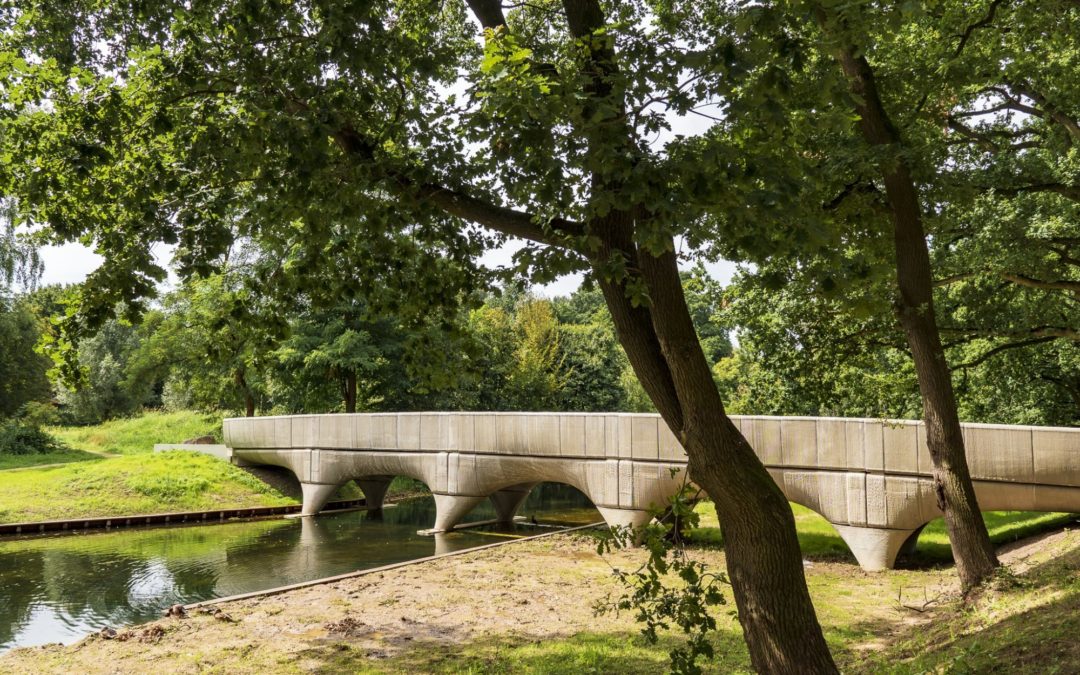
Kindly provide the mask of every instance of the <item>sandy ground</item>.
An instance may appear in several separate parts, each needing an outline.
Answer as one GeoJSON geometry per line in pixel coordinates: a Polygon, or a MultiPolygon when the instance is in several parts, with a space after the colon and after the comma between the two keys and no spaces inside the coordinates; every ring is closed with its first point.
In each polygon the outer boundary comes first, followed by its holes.
{"type": "MultiPolygon", "coordinates": [[[[197,609],[185,618],[170,618],[120,631],[112,640],[96,635],[69,647],[57,645],[16,650],[0,658],[1,673],[199,673],[344,672],[366,671],[421,672],[439,669],[440,658],[452,665],[455,651],[469,645],[496,644],[511,637],[516,643],[557,640],[583,633],[633,636],[638,631],[631,615],[596,615],[592,606],[617,590],[611,567],[633,568],[643,558],[640,550],[620,551],[601,558],[595,552],[595,541],[582,534],[558,535],[421,563],[267,597],[223,603],[217,614],[197,609]]],[[[935,607],[957,590],[951,570],[942,568],[871,574],[848,562],[815,561],[807,565],[808,580],[824,628],[844,635],[848,663],[933,619],[935,607]]],[[[1022,542],[1002,552],[1003,561],[1020,568],[1052,552],[1080,546],[1077,532],[1063,531],[1022,542]]],[[[721,630],[737,645],[738,628],[726,613],[721,619],[721,630]]],[[[712,566],[724,568],[721,551],[694,552],[712,566]]]]}

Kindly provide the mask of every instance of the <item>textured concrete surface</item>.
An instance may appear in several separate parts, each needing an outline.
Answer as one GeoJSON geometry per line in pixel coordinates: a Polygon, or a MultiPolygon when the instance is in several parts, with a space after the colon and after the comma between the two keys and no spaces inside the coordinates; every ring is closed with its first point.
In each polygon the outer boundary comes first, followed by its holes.
{"type": "MultiPolygon", "coordinates": [[[[224,424],[225,441],[237,463],[286,467],[299,478],[304,494],[304,515],[317,514],[340,484],[356,478],[371,503],[380,505],[387,481],[399,474],[423,481],[435,493],[437,508],[435,530],[448,530],[483,499],[491,497],[501,520],[511,520],[527,493],[538,481],[572,484],[590,498],[610,525],[641,525],[648,521],[650,509],[663,505],[680,486],[686,453],[657,415],[585,413],[382,413],[227,419],[224,424]]],[[[923,525],[941,515],[932,492],[930,457],[920,422],[837,418],[737,417],[733,418],[789,500],[817,511],[834,525],[865,569],[890,568],[904,544],[911,546],[923,525]]],[[[964,424],[965,443],[980,506],[983,510],[1080,511],[1080,429],[964,424]]]]}

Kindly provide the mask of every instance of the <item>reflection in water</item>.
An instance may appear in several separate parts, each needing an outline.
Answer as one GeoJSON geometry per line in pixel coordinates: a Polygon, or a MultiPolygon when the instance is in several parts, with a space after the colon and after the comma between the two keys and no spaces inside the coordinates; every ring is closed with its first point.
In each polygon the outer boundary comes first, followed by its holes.
{"type": "MultiPolygon", "coordinates": [[[[306,518],[126,530],[95,534],[40,537],[0,542],[0,649],[53,642],[70,642],[104,626],[117,627],[156,619],[169,606],[280,586],[501,541],[485,533],[484,527],[429,537],[415,534],[434,523],[434,501],[431,497],[411,500],[378,512],[350,512],[306,518]]],[[[533,491],[519,513],[530,520],[534,517],[542,524],[569,526],[596,522],[600,517],[581,493],[565,485],[542,484],[533,491]]],[[[494,508],[485,500],[465,521],[494,519],[494,508]]],[[[522,535],[543,531],[526,523],[514,526],[522,535]]]]}

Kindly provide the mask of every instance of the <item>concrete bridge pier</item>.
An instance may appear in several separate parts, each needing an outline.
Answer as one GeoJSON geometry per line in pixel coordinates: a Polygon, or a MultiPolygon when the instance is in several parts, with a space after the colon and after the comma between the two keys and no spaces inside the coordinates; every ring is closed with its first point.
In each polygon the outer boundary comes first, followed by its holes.
{"type": "Polygon", "coordinates": [[[372,476],[361,479],[353,480],[363,492],[365,500],[365,507],[370,511],[377,511],[382,510],[386,493],[393,479],[393,476],[372,476]]]}
{"type": "Polygon", "coordinates": [[[303,498],[303,504],[300,516],[310,516],[317,515],[323,508],[340,486],[339,484],[332,484],[305,482],[301,481],[301,486],[303,498]]]}
{"type": "MultiPolygon", "coordinates": [[[[648,510],[617,508],[611,507],[595,506],[609,527],[613,528],[618,527],[625,528],[629,528],[636,531],[648,524],[653,518],[653,513],[648,510]]],[[[635,539],[640,539],[640,537],[635,537],[635,539]]]]}
{"type": "Polygon", "coordinates": [[[912,529],[891,529],[834,524],[833,526],[852,552],[862,568],[868,571],[879,571],[893,568],[896,560],[901,551],[913,550],[919,534],[922,528],[912,529]]]}
{"type": "Polygon", "coordinates": [[[512,486],[493,493],[490,498],[495,508],[498,522],[503,523],[512,523],[521,506],[531,491],[539,483],[531,482],[512,486]]]}
{"type": "Polygon", "coordinates": [[[436,505],[436,514],[435,525],[427,532],[446,532],[451,530],[460,522],[462,518],[475,508],[486,497],[482,496],[456,495],[433,493],[436,505]]]}

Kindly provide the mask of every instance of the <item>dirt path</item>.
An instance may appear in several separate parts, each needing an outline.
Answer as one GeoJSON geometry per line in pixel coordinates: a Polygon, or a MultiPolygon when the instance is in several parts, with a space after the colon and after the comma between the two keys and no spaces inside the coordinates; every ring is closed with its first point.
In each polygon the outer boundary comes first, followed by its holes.
{"type": "MultiPolygon", "coordinates": [[[[638,629],[630,613],[595,615],[593,606],[618,591],[611,568],[632,569],[643,559],[641,550],[622,551],[602,558],[595,553],[595,540],[580,534],[564,534],[436,560],[272,596],[222,603],[219,614],[196,612],[184,619],[172,618],[121,631],[115,640],[94,636],[76,645],[18,649],[0,658],[0,673],[325,673],[354,672],[424,673],[431,672],[659,672],[667,666],[667,646],[648,646],[637,637],[638,629]]],[[[808,563],[807,576],[823,626],[845,671],[877,672],[881,666],[875,655],[895,641],[922,633],[930,622],[947,621],[958,613],[948,600],[957,591],[953,573],[947,567],[868,574],[849,561],[817,560],[808,563]]],[[[1051,556],[1080,551],[1080,533],[1064,531],[1015,545],[1001,554],[1004,560],[1026,570],[1051,556]]],[[[737,623],[721,608],[716,646],[717,660],[707,665],[709,672],[743,672],[748,666],[737,623]]],[[[723,570],[723,553],[713,549],[692,554],[723,570]]]]}

